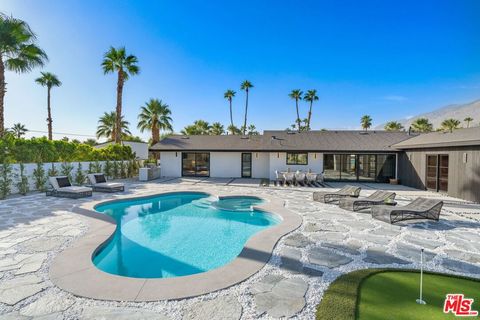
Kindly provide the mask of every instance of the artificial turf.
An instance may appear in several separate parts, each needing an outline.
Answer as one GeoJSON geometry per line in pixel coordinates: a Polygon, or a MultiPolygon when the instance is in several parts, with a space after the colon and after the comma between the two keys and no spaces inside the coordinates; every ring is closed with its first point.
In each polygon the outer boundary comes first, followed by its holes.
{"type": "Polygon", "coordinates": [[[316,319],[339,319],[343,320],[352,319],[407,319],[411,320],[420,319],[452,319],[456,317],[452,314],[446,315],[442,311],[446,293],[463,293],[465,297],[475,299],[472,309],[480,311],[480,280],[454,276],[429,273],[424,273],[424,299],[428,305],[419,305],[414,301],[418,298],[419,272],[415,270],[383,269],[364,269],[345,274],[336,279],[329,287],[325,293],[320,304],[317,308],[316,319]]]}

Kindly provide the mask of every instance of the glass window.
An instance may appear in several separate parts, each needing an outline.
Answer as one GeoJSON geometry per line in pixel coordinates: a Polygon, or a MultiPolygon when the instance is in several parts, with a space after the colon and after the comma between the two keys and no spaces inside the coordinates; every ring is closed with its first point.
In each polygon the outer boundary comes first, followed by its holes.
{"type": "Polygon", "coordinates": [[[203,176],[208,177],[210,173],[210,153],[182,153],[182,176],[203,176]]]}
{"type": "Polygon", "coordinates": [[[327,180],[339,180],[340,178],[340,166],[341,158],[340,160],[341,155],[328,154],[324,154],[324,178],[327,180]]]}
{"type": "Polygon", "coordinates": [[[287,153],[286,160],[286,164],[289,165],[308,165],[308,153],[287,153]]]}

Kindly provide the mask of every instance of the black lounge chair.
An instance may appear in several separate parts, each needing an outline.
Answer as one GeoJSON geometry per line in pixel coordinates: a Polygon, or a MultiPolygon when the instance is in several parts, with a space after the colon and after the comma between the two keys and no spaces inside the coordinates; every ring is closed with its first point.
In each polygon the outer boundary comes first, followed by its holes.
{"type": "Polygon", "coordinates": [[[313,200],[316,201],[326,203],[336,202],[340,200],[341,198],[352,197],[356,198],[359,196],[361,189],[360,187],[350,186],[352,185],[347,185],[335,192],[327,192],[323,191],[315,192],[313,194],[313,200]]]}
{"type": "Polygon", "coordinates": [[[401,221],[415,219],[429,219],[438,221],[441,211],[443,205],[443,201],[435,199],[419,198],[406,205],[400,207],[384,206],[384,205],[372,207],[372,217],[379,220],[392,224],[401,221]]]}
{"type": "Polygon", "coordinates": [[[374,193],[367,197],[355,198],[343,198],[339,200],[339,207],[347,210],[354,211],[358,211],[371,208],[374,206],[380,205],[393,204],[396,194],[393,192],[379,190],[374,192],[374,193]]]}
{"type": "Polygon", "coordinates": [[[107,182],[105,175],[102,173],[94,173],[92,174],[88,174],[88,178],[89,182],[88,187],[92,187],[93,191],[100,192],[111,192],[109,193],[118,192],[122,192],[126,189],[123,183],[113,182],[107,182]]]}
{"type": "Polygon", "coordinates": [[[92,188],[80,186],[72,186],[67,176],[57,176],[53,177],[49,177],[49,180],[51,188],[46,191],[46,196],[62,197],[75,199],[79,198],[92,196],[92,188]]]}

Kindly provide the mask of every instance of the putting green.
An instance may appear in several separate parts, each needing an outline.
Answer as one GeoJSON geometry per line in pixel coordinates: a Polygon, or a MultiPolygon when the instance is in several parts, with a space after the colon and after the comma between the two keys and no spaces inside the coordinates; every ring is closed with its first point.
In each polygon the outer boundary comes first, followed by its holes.
{"type": "Polygon", "coordinates": [[[382,319],[408,320],[419,319],[452,319],[456,318],[452,313],[448,314],[443,314],[443,308],[446,294],[460,293],[465,295],[465,298],[474,298],[472,310],[480,311],[480,282],[478,281],[435,274],[424,274],[423,291],[423,299],[428,303],[425,305],[420,305],[416,303],[419,293],[419,284],[420,274],[416,272],[402,272],[388,271],[374,274],[365,279],[361,282],[357,304],[357,319],[369,320],[382,319]]]}

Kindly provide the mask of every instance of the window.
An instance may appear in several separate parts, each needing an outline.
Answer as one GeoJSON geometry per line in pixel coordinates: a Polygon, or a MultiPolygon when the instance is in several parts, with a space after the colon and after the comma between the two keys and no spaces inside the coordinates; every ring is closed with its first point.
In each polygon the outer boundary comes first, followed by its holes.
{"type": "Polygon", "coordinates": [[[287,153],[286,160],[286,164],[289,165],[308,165],[308,153],[287,153]]]}

